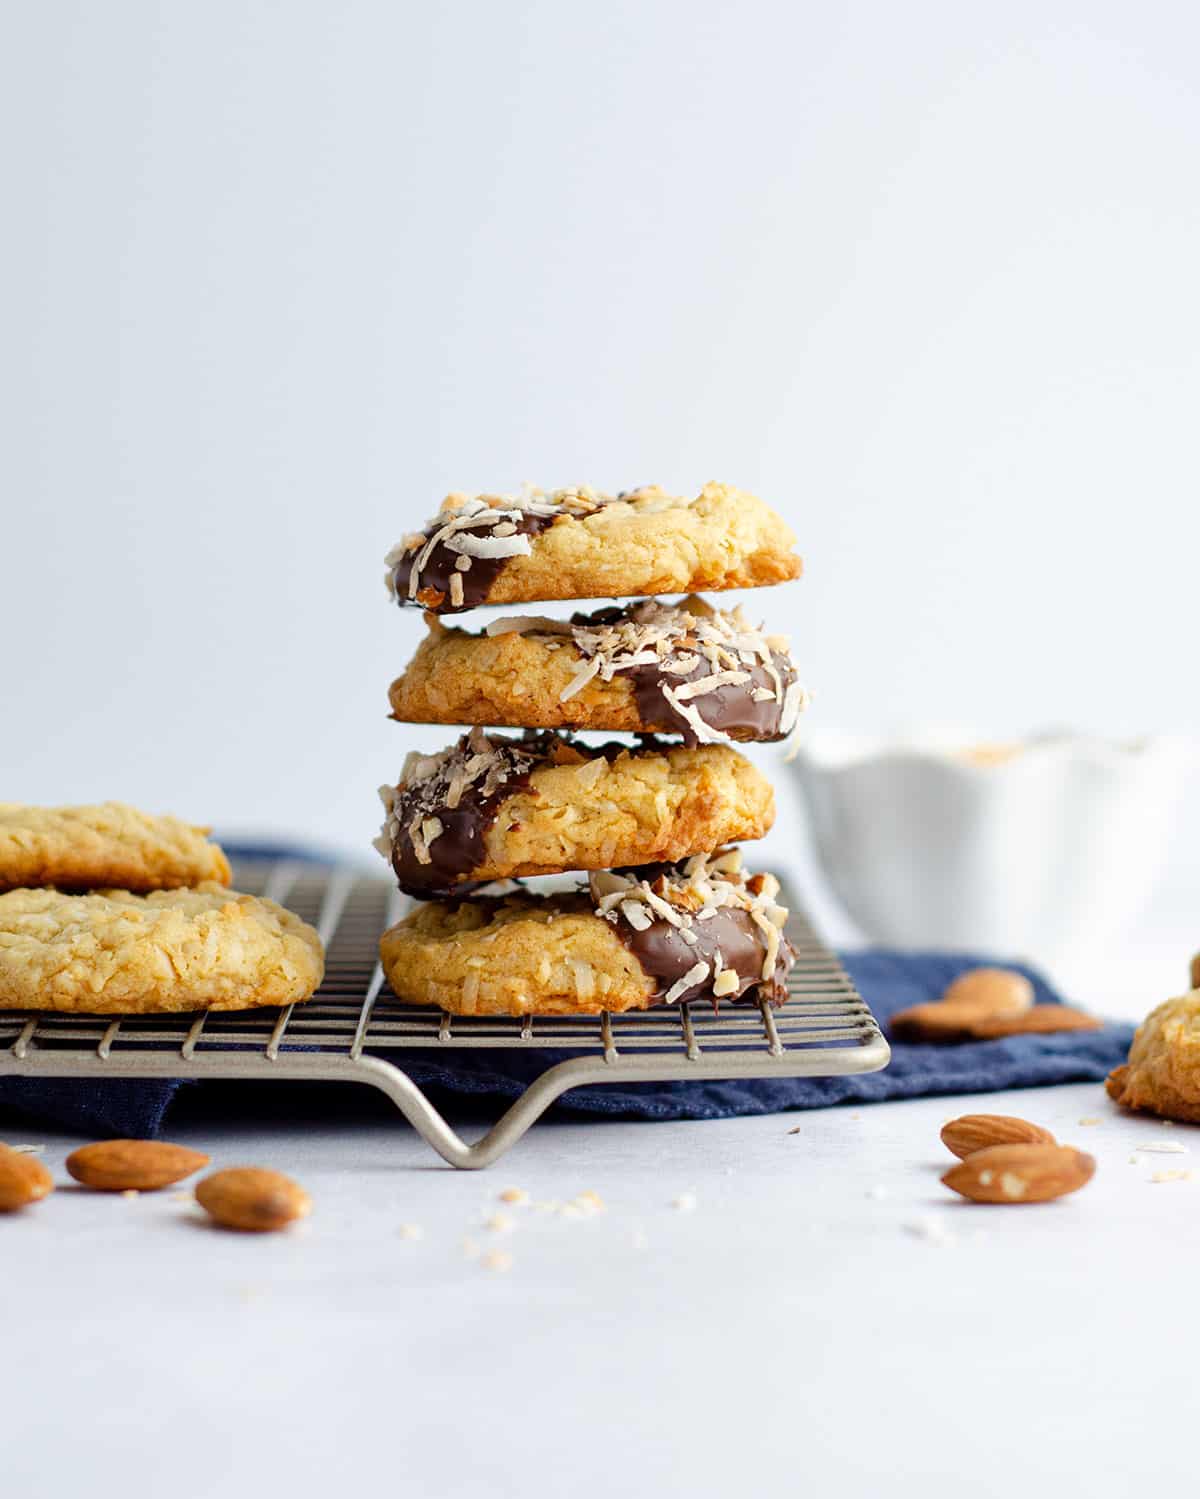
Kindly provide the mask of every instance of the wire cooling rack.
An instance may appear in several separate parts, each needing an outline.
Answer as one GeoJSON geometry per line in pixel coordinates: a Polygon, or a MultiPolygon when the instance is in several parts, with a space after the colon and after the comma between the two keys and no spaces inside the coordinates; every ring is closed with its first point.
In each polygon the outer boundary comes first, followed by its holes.
{"type": "Polygon", "coordinates": [[[691,1003],[639,1012],[598,1016],[462,1017],[399,1003],[386,983],[377,956],[378,935],[404,911],[405,899],[385,880],[346,869],[287,861],[244,860],[235,864],[235,888],[271,897],[316,926],[328,950],[325,980],[310,1002],[282,1009],[112,1018],[0,1011],[0,1076],[74,1078],[301,1079],[363,1082],[384,1091],[431,1146],[452,1166],[475,1169],[493,1163],[570,1087],[611,1083],[841,1075],[879,1070],[890,1058],[886,1040],[834,954],[821,943],[805,918],[794,914],[787,932],[798,953],[783,1006],[691,1003]],[[547,1056],[545,1068],[486,1134],[470,1145],[455,1133],[404,1069],[405,1052],[441,1053],[489,1048],[517,1049],[547,1056]]]}

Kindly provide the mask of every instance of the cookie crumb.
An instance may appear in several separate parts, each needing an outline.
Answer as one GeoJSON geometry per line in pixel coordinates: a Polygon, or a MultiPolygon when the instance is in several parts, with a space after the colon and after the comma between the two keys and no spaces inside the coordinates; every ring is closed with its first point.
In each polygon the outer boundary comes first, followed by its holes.
{"type": "Polygon", "coordinates": [[[139,1189],[129,1188],[120,1192],[120,1196],[125,1199],[137,1199],[140,1195],[139,1189]]]}
{"type": "Polygon", "coordinates": [[[574,1205],[578,1207],[585,1216],[595,1215],[606,1211],[606,1206],[602,1198],[591,1189],[577,1195],[573,1200],[574,1205]]]}
{"type": "Polygon", "coordinates": [[[691,1212],[695,1210],[698,1204],[695,1194],[690,1192],[685,1192],[676,1196],[672,1201],[671,1206],[681,1212],[691,1212]]]}
{"type": "Polygon", "coordinates": [[[398,1232],[399,1237],[404,1240],[415,1241],[423,1239],[424,1235],[424,1230],[420,1225],[413,1223],[405,1223],[400,1225],[398,1232]]]}
{"type": "Polygon", "coordinates": [[[1138,1153],[1173,1154],[1188,1153],[1187,1147],[1177,1141],[1160,1141],[1141,1144],[1134,1148],[1138,1153]]]}
{"type": "Polygon", "coordinates": [[[1190,1181],[1193,1176],[1193,1171],[1176,1169],[1156,1172],[1151,1175],[1149,1179],[1151,1183],[1157,1184],[1181,1181],[1190,1181]]]}
{"type": "Polygon", "coordinates": [[[785,1132],[789,1135],[799,1135],[802,1131],[802,1126],[798,1125],[790,1128],[785,1132]]]}
{"type": "Polygon", "coordinates": [[[515,1222],[509,1215],[502,1213],[494,1213],[485,1221],[484,1227],[494,1233],[511,1233],[515,1226],[515,1222]]]}
{"type": "Polygon", "coordinates": [[[1098,1126],[1103,1122],[1100,1117],[1081,1117],[1077,1122],[1079,1126],[1084,1127],[1098,1126]]]}
{"type": "Polygon", "coordinates": [[[932,1215],[928,1215],[909,1221],[903,1225],[905,1232],[912,1236],[939,1247],[951,1247],[958,1243],[957,1236],[947,1229],[942,1220],[932,1215]]]}
{"type": "Polygon", "coordinates": [[[515,1206],[523,1206],[530,1203],[530,1194],[522,1188],[511,1187],[505,1189],[498,1194],[498,1200],[507,1204],[515,1206]]]}
{"type": "Polygon", "coordinates": [[[483,1267],[490,1271],[501,1273],[509,1271],[513,1264],[513,1256],[505,1250],[492,1250],[483,1256],[480,1262],[483,1267]]]}

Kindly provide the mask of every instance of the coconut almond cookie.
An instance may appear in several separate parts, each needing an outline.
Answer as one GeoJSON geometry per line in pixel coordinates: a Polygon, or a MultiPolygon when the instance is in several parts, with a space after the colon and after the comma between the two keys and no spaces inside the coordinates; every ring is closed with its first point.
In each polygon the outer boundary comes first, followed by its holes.
{"type": "Polygon", "coordinates": [[[402,890],[420,896],[433,896],[500,879],[675,861],[736,840],[761,837],[773,824],[774,800],[771,785],[748,760],[727,746],[629,748],[615,744],[589,750],[552,734],[529,734],[515,740],[474,729],[451,748],[433,756],[409,755],[399,786],[380,788],[388,818],[375,846],[392,865],[402,890]]]}
{"type": "Polygon", "coordinates": [[[119,1014],[238,1009],[286,1004],[310,998],[323,977],[323,948],[315,930],[270,900],[235,893],[212,881],[194,888],[139,895],[112,889],[74,896],[51,889],[17,889],[0,896],[0,1008],[119,1014]]]}
{"type": "Polygon", "coordinates": [[[52,808],[0,802],[0,890],[47,886],[69,891],[111,886],[137,892],[183,887],[209,880],[228,885],[232,873],[222,849],[207,837],[209,829],[188,824],[172,816],[155,816],[118,802],[52,808]]]}
{"type": "Polygon", "coordinates": [[[781,518],[754,496],[726,485],[711,482],[693,499],[670,495],[653,485],[611,496],[587,488],[546,491],[529,488],[517,496],[451,494],[435,519],[391,549],[386,560],[388,590],[396,601],[444,614],[483,605],[562,599],[687,593],[775,584],[799,577],[803,565],[794,552],[795,538],[781,518]]]}
{"type": "Polygon", "coordinates": [[[1107,1092],[1117,1103],[1132,1110],[1143,1110],[1171,1119],[1200,1123],[1200,988],[1161,1004],[1149,1014],[1135,1034],[1126,1063],[1112,1071],[1106,1082],[1107,1092]]]}
{"type": "Polygon", "coordinates": [[[748,622],[740,608],[718,612],[695,596],[674,607],[653,599],[558,621],[537,615],[506,616],[477,634],[447,628],[434,613],[426,614],[429,632],[406,671],[389,689],[394,719],[411,722],[469,723],[538,728],[681,734],[686,744],[778,740],[790,734],[807,700],[784,636],[766,634],[748,622]]]}
{"type": "Polygon", "coordinates": [[[776,901],[778,886],[772,875],[745,876],[737,850],[690,859],[679,867],[591,874],[586,889],[563,895],[520,895],[424,903],[381,937],[381,960],[394,992],[403,1001],[467,1015],[506,1015],[617,1012],[700,999],[710,1001],[765,998],[774,1005],[786,999],[785,979],[794,958],[782,930],[788,913],[776,901]]]}

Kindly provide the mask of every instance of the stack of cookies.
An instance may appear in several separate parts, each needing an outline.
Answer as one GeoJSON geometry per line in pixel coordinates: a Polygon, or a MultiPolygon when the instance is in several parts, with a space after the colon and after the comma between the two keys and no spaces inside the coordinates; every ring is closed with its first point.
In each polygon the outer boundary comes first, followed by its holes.
{"type": "Polygon", "coordinates": [[[734,744],[786,739],[806,701],[786,640],[755,627],[739,609],[717,610],[696,592],[762,586],[797,578],[802,567],[786,524],[756,497],[711,483],[695,499],[678,498],[653,487],[612,496],[585,489],[448,497],[435,520],[403,540],[387,557],[387,585],[396,602],[425,609],[428,635],[389,695],[395,720],[464,726],[468,732],[439,754],[410,754],[398,784],[381,789],[387,818],[376,844],[417,906],[381,938],[383,967],[399,999],[456,1013],[505,1015],[616,1012],[695,1000],[783,999],[790,957],[775,877],[745,871],[736,842],[765,835],[775,816],[772,786],[734,744]],[[446,627],[442,617],[478,607],[607,597],[633,601],[561,619],[511,612],[472,632],[446,627]],[[569,890],[535,891],[513,881],[574,873],[569,890]],[[584,744],[577,733],[633,734],[635,743],[584,744]],[[519,737],[492,732],[496,726],[524,729],[519,737]]]}
{"type": "Polygon", "coordinates": [[[98,805],[50,808],[0,802],[0,1008],[115,1014],[242,1009],[309,999],[321,981],[324,961],[321,940],[312,928],[274,902],[228,890],[232,872],[222,849],[208,837],[208,829],[113,802],[98,805]]]}

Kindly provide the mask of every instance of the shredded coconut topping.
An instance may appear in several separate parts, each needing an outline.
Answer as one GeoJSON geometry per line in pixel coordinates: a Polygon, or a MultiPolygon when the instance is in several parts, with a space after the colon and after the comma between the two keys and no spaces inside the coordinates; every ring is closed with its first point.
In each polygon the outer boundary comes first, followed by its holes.
{"type": "Polygon", "coordinates": [[[560,694],[560,700],[569,700],[596,678],[608,683],[618,674],[649,666],[658,669],[662,697],[699,743],[732,743],[730,736],[706,720],[698,701],[724,687],[749,687],[752,702],[776,701],[780,706],[779,736],[790,736],[809,696],[796,678],[786,637],[766,634],[747,620],[740,606],[730,611],[713,610],[704,600],[693,596],[674,607],[653,599],[627,607],[612,619],[599,618],[567,625],[528,615],[495,622],[487,633],[500,634],[508,629],[552,638],[569,634],[584,661],[560,694]]]}
{"type": "Polygon", "coordinates": [[[506,739],[491,739],[479,728],[474,728],[453,746],[435,755],[408,754],[397,786],[382,786],[379,792],[385,811],[385,822],[373,846],[390,862],[397,839],[406,831],[419,863],[431,863],[430,845],[446,831],[440,812],[457,809],[465,795],[483,802],[497,793],[512,776],[525,774],[544,756],[541,748],[506,739]]]}
{"type": "MultiPolygon", "coordinates": [[[[623,921],[636,933],[648,930],[656,918],[669,923],[685,941],[698,942],[697,925],[712,919],[721,909],[736,908],[746,913],[763,936],[762,982],[773,982],[788,911],[777,902],[779,883],[771,873],[746,876],[738,848],[709,855],[697,855],[649,879],[636,872],[597,871],[588,875],[589,890],[596,913],[616,926],[623,921]]],[[[739,975],[731,968],[726,968],[720,950],[716,951],[711,965],[698,960],[662,997],[671,1004],[711,976],[714,997],[733,994],[739,989],[739,975]]]]}
{"type": "Polygon", "coordinates": [[[392,598],[397,600],[397,569],[406,561],[410,563],[406,594],[408,600],[416,600],[422,588],[421,575],[439,542],[458,557],[456,568],[467,572],[471,558],[499,559],[531,553],[530,539],[521,529],[532,519],[548,523],[563,516],[585,517],[610,504],[617,503],[626,496],[604,494],[586,486],[548,491],[526,485],[518,495],[480,494],[471,496],[459,493],[447,496],[438,515],[420,531],[409,535],[387,553],[385,582],[392,598]]]}

